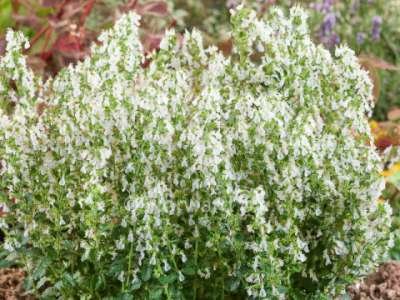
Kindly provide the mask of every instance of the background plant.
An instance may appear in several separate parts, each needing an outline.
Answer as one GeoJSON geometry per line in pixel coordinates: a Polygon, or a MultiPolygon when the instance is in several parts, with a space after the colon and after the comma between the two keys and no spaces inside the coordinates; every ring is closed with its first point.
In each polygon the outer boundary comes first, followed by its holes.
{"type": "Polygon", "coordinates": [[[28,55],[28,63],[36,73],[46,77],[55,75],[64,67],[73,64],[89,55],[91,43],[96,41],[101,30],[111,27],[120,15],[129,11],[133,11],[142,16],[140,35],[144,45],[144,51],[149,52],[157,48],[165,29],[173,25],[174,21],[170,13],[166,2],[162,1],[140,0],[127,1],[123,0],[90,0],[86,1],[78,0],[55,1],[39,0],[22,1],[18,0],[3,0],[0,5],[4,6],[4,25],[0,25],[0,37],[7,27],[12,27],[23,32],[30,40],[30,48],[25,50],[28,55]]]}

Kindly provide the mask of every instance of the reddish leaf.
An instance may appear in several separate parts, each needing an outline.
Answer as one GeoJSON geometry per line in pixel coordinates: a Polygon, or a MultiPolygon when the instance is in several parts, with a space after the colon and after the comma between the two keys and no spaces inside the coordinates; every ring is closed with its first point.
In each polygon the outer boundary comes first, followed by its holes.
{"type": "Polygon", "coordinates": [[[151,60],[149,59],[145,59],[145,60],[141,65],[142,68],[146,69],[149,65],[151,62],[151,60]]]}
{"type": "Polygon", "coordinates": [[[151,52],[154,50],[160,49],[159,48],[159,46],[163,36],[162,34],[149,34],[145,36],[143,43],[144,47],[146,52],[151,52]]]}
{"type": "Polygon", "coordinates": [[[52,51],[42,51],[40,54],[40,58],[45,61],[49,61],[52,56],[53,52],[52,54],[52,51]]]}
{"type": "Polygon", "coordinates": [[[27,58],[27,62],[30,68],[37,74],[39,74],[44,75],[44,71],[46,67],[46,61],[42,55],[38,56],[30,55],[27,58]]]}
{"type": "Polygon", "coordinates": [[[377,57],[371,55],[361,54],[359,57],[360,63],[364,65],[367,65],[374,68],[384,70],[399,70],[399,67],[396,66],[384,60],[377,57]]]}
{"type": "Polygon", "coordinates": [[[380,137],[382,138],[378,138],[375,142],[376,147],[380,150],[384,150],[390,146],[394,145],[393,141],[388,137],[380,137]]]}
{"type": "Polygon", "coordinates": [[[61,35],[60,35],[54,44],[53,47],[54,50],[57,50],[63,53],[68,53],[81,52],[82,50],[82,44],[80,38],[72,33],[65,33],[61,35]]]}
{"type": "Polygon", "coordinates": [[[6,42],[4,37],[2,36],[0,36],[0,55],[3,55],[5,52],[6,42]]]}
{"type": "Polygon", "coordinates": [[[139,14],[144,15],[148,14],[149,15],[164,16],[168,15],[168,7],[166,2],[162,1],[153,1],[155,2],[150,2],[143,5],[137,7],[137,10],[139,14]]]}
{"type": "Polygon", "coordinates": [[[89,0],[85,5],[83,9],[83,11],[80,20],[81,25],[85,23],[87,17],[88,17],[92,10],[94,6],[95,2],[95,0],[89,0]]]}
{"type": "Polygon", "coordinates": [[[46,109],[50,106],[48,104],[44,102],[41,102],[37,104],[36,107],[36,111],[38,116],[41,116],[45,110],[46,109]]]}
{"type": "Polygon", "coordinates": [[[223,41],[218,44],[219,51],[220,49],[226,57],[227,56],[231,54],[233,46],[231,38],[227,40],[223,41]]]}
{"type": "Polygon", "coordinates": [[[33,15],[27,15],[27,16],[16,14],[14,13],[12,16],[14,21],[20,26],[25,26],[30,27],[36,30],[40,30],[41,22],[41,21],[37,16],[33,15]]]}
{"type": "Polygon", "coordinates": [[[376,67],[374,67],[370,60],[365,57],[366,56],[361,55],[358,59],[361,66],[367,71],[370,78],[373,84],[373,94],[375,102],[377,102],[379,98],[380,94],[380,87],[381,87],[379,74],[376,67]]]}
{"type": "Polygon", "coordinates": [[[4,207],[2,205],[0,208],[0,218],[4,217],[6,215],[8,214],[4,211],[4,207]]]}

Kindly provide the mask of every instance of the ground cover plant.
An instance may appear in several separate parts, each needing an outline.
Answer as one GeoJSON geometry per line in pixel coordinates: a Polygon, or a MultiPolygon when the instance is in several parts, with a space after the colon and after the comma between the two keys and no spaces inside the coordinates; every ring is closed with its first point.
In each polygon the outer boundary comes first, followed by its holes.
{"type": "Polygon", "coordinates": [[[227,58],[214,47],[204,48],[200,32],[186,33],[182,41],[172,30],[168,32],[145,69],[140,66],[145,61],[138,35],[138,16],[129,14],[120,19],[113,29],[103,33],[91,50],[91,56],[74,66],[70,66],[45,83],[28,69],[22,51],[28,44],[21,34],[8,31],[6,55],[0,61],[0,101],[14,103],[12,112],[2,110],[0,131],[2,227],[7,233],[4,249],[27,270],[26,288],[41,297],[151,299],[222,299],[226,298],[275,299],[329,299],[342,293],[346,285],[372,269],[387,251],[390,211],[389,204],[378,201],[383,185],[381,160],[374,147],[366,116],[372,113],[372,85],[366,72],[362,70],[353,51],[345,47],[336,48],[334,55],[311,41],[304,11],[295,6],[286,18],[280,9],[272,9],[266,20],[257,19],[254,11],[243,8],[235,10],[232,17],[233,53],[227,58]]]}

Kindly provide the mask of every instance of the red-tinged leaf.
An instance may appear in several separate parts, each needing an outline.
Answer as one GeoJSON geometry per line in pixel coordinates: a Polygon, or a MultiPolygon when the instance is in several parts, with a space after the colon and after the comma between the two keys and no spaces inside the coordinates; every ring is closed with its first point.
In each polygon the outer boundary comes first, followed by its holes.
{"type": "MultiPolygon", "coordinates": [[[[37,74],[39,74],[44,75],[44,71],[46,67],[46,61],[47,60],[43,59],[42,55],[39,56],[35,55],[29,55],[27,58],[27,62],[29,67],[37,74]]],[[[43,53],[44,52],[40,53],[43,54],[43,53]]]]}
{"type": "Polygon", "coordinates": [[[137,4],[138,4],[138,0],[130,0],[128,3],[123,6],[124,10],[131,10],[135,9],[137,4]]]}
{"type": "Polygon", "coordinates": [[[40,54],[40,58],[45,61],[49,61],[53,54],[52,51],[42,51],[40,54]]]}
{"type": "Polygon", "coordinates": [[[162,1],[153,1],[155,2],[150,2],[143,5],[137,7],[138,13],[144,15],[149,15],[164,16],[168,15],[168,6],[166,2],[162,1]]]}
{"type": "Polygon", "coordinates": [[[83,50],[82,47],[82,43],[79,37],[78,36],[71,33],[65,33],[61,35],[60,35],[56,41],[53,46],[53,49],[63,53],[67,53],[80,52],[83,50]]]}
{"type": "Polygon", "coordinates": [[[362,54],[359,56],[359,60],[361,64],[370,66],[371,67],[382,70],[399,70],[399,67],[392,64],[384,60],[377,57],[370,55],[362,54]]]}
{"type": "Polygon", "coordinates": [[[4,210],[3,206],[1,206],[0,209],[0,218],[5,216],[7,214],[4,210]]]}
{"type": "Polygon", "coordinates": [[[363,69],[367,71],[370,78],[373,84],[373,94],[375,102],[377,102],[379,98],[380,94],[381,87],[379,74],[377,68],[373,66],[373,65],[370,60],[366,59],[365,56],[360,55],[362,56],[359,57],[359,62],[363,69]]]}
{"type": "Polygon", "coordinates": [[[382,138],[378,138],[375,142],[375,144],[378,149],[383,151],[384,150],[390,146],[392,146],[394,144],[392,140],[388,137],[380,137],[382,138]]]}
{"type": "Polygon", "coordinates": [[[12,14],[12,17],[18,26],[25,26],[30,27],[36,30],[40,30],[41,23],[42,23],[40,19],[37,16],[33,15],[27,15],[27,16],[16,14],[12,14]]]}
{"type": "Polygon", "coordinates": [[[0,55],[3,55],[5,52],[6,42],[4,36],[0,36],[0,55]]]}
{"type": "Polygon", "coordinates": [[[150,65],[151,61],[150,59],[146,59],[141,65],[142,68],[145,69],[150,65]]]}
{"type": "Polygon", "coordinates": [[[220,49],[224,55],[227,56],[231,54],[233,46],[231,38],[227,40],[223,41],[218,44],[219,51],[220,49]]]}
{"type": "Polygon", "coordinates": [[[146,35],[143,41],[143,44],[146,52],[148,53],[153,51],[154,50],[158,50],[159,48],[159,46],[163,36],[162,34],[149,34],[147,35],[146,35]]]}
{"type": "Polygon", "coordinates": [[[36,111],[38,116],[41,116],[45,110],[46,109],[50,106],[48,104],[44,102],[41,102],[37,104],[36,107],[36,111]]]}
{"type": "Polygon", "coordinates": [[[59,3],[54,1],[55,0],[42,0],[41,3],[42,6],[47,7],[57,7],[55,6],[59,5],[59,3]]]}
{"type": "Polygon", "coordinates": [[[85,23],[86,19],[90,14],[94,6],[95,2],[95,0],[89,0],[85,5],[83,9],[83,11],[80,19],[80,23],[83,24],[85,23]]]}
{"type": "Polygon", "coordinates": [[[20,5],[19,0],[13,0],[12,2],[11,0],[12,8],[13,13],[17,13],[19,10],[20,5]]]}

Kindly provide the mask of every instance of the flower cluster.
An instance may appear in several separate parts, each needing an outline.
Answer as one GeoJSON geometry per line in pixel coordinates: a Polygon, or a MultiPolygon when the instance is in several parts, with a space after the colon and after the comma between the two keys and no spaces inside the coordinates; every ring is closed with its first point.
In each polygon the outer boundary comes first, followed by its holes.
{"type": "Polygon", "coordinates": [[[45,297],[80,298],[163,299],[202,299],[223,298],[230,295],[244,299],[322,298],[340,294],[346,283],[370,270],[385,252],[390,224],[390,207],[377,202],[383,185],[380,159],[373,146],[366,116],[372,109],[371,83],[366,72],[362,71],[353,52],[345,47],[338,48],[333,56],[321,46],[315,46],[309,36],[305,13],[298,7],[292,8],[288,18],[278,9],[272,9],[267,21],[258,19],[254,11],[239,7],[232,14],[233,55],[225,58],[215,47],[205,48],[199,31],[187,32],[182,41],[171,31],[167,32],[158,52],[152,54],[147,68],[139,67],[144,60],[137,27],[138,17],[132,13],[122,17],[114,28],[102,34],[99,45],[92,46],[91,57],[60,72],[58,76],[44,83],[34,79],[19,52],[24,41],[18,33],[8,33],[8,52],[0,64],[3,102],[16,98],[13,115],[1,114],[0,141],[1,172],[0,197],[6,216],[1,225],[7,233],[4,249],[25,266],[28,274],[27,287],[45,297]]]}

